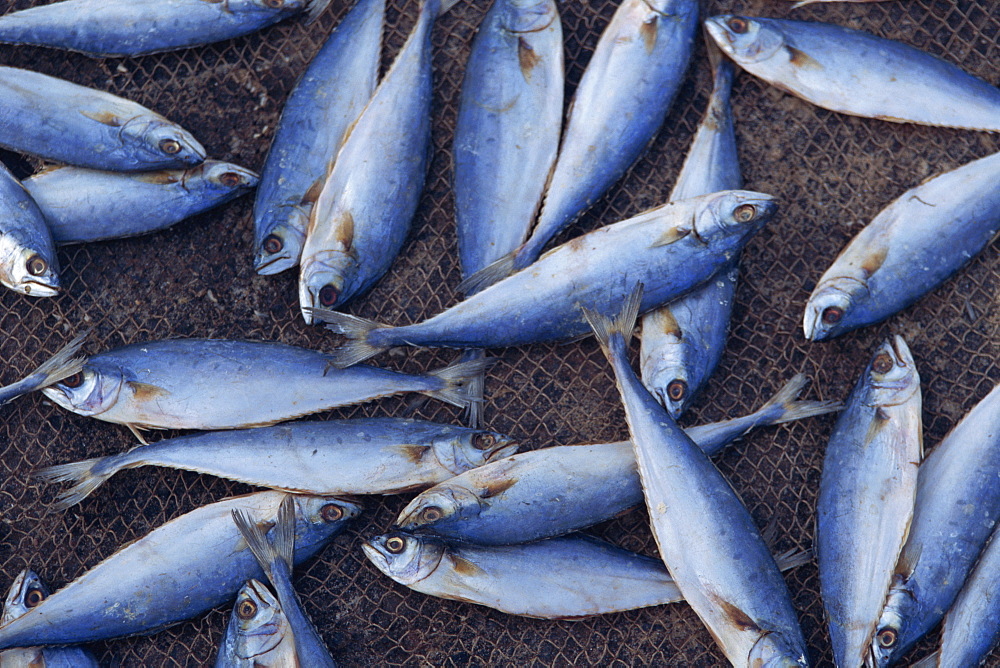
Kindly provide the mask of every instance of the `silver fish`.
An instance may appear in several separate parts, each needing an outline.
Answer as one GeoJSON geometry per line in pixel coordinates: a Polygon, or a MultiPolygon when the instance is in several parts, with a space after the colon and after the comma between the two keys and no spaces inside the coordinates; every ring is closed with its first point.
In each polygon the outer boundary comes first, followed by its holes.
{"type": "Polygon", "coordinates": [[[7,386],[0,387],[0,407],[19,397],[30,392],[43,389],[48,386],[74,375],[82,370],[86,356],[76,356],[89,333],[82,333],[75,338],[24,378],[7,386]]]}
{"type": "Polygon", "coordinates": [[[252,578],[240,589],[222,641],[215,668],[297,668],[301,665],[295,651],[294,635],[279,603],[263,584],[252,578]]]}
{"type": "Polygon", "coordinates": [[[727,15],[708,18],[705,23],[708,32],[723,51],[746,71],[783,90],[821,107],[842,113],[896,122],[906,122],[1000,132],[1000,90],[945,61],[902,43],[831,24],[727,15]]]}
{"type": "Polygon", "coordinates": [[[864,664],[898,559],[910,527],[916,492],[918,467],[922,456],[922,436],[920,379],[913,359],[903,339],[898,336],[881,344],[855,386],[829,440],[824,461],[817,511],[817,546],[821,592],[828,619],[836,666],[859,668],[864,664]]]}
{"type": "Polygon", "coordinates": [[[0,163],[0,284],[22,294],[45,297],[57,295],[60,289],[58,261],[52,236],[37,205],[25,189],[2,163],[0,163]]]}

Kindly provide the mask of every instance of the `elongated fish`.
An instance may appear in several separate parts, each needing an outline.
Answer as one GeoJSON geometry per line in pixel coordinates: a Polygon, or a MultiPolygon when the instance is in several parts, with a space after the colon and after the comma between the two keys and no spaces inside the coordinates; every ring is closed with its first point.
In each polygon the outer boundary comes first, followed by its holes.
{"type": "Polygon", "coordinates": [[[311,210],[328,170],[349,129],[371,97],[377,82],[385,0],[359,0],[330,35],[290,94],[285,104],[263,169],[254,207],[254,238],[255,270],[260,274],[274,274],[296,266],[300,257],[311,210]]]}
{"type": "Polygon", "coordinates": [[[294,635],[279,603],[263,584],[252,578],[240,589],[222,641],[215,668],[299,668],[300,664],[295,651],[294,635]]]}
{"type": "MultiPolygon", "coordinates": [[[[246,580],[264,575],[232,520],[232,510],[241,509],[257,524],[273,525],[285,493],[271,491],[227,499],[197,509],[173,520],[113,554],[15,620],[0,628],[0,649],[48,644],[74,644],[129,635],[150,633],[192,617],[230,600],[246,580]]],[[[316,553],[361,510],[356,504],[332,497],[294,496],[297,512],[295,561],[299,563],[316,553]]]]}
{"type": "Polygon", "coordinates": [[[0,407],[17,398],[32,391],[43,389],[52,384],[74,375],[82,370],[86,357],[77,355],[89,333],[82,333],[75,338],[24,378],[7,386],[0,387],[0,407]]]}
{"type": "Polygon", "coordinates": [[[23,185],[39,207],[56,244],[69,244],[136,236],[166,228],[186,218],[231,200],[247,192],[257,184],[258,174],[234,164],[215,160],[208,160],[190,169],[131,173],[110,172],[73,167],[63,167],[48,169],[25,180],[23,185]]]}
{"type": "MultiPolygon", "coordinates": [[[[0,652],[0,665],[4,668],[98,668],[99,664],[89,651],[80,647],[33,647],[12,649],[0,652]]],[[[49,596],[49,590],[36,573],[28,569],[20,572],[15,578],[8,592],[0,622],[1,626],[23,615],[29,610],[37,606],[49,596]]]]}
{"type": "Polygon", "coordinates": [[[60,289],[58,261],[52,236],[38,207],[24,188],[4,165],[0,163],[0,284],[22,294],[45,297],[56,295],[60,289]]]}
{"type": "Polygon", "coordinates": [[[456,305],[422,323],[400,327],[384,326],[350,315],[319,309],[313,312],[333,330],[346,335],[350,340],[334,354],[334,363],[341,367],[356,363],[393,346],[408,345],[477,348],[501,347],[583,336],[590,332],[577,304],[590,303],[606,309],[620,302],[621,293],[639,281],[647,286],[640,309],[645,312],[687,292],[707,280],[741,248],[777,211],[772,196],[744,191],[727,191],[667,204],[621,222],[595,230],[546,253],[537,263],[471,296],[456,305]]]}
{"type": "Polygon", "coordinates": [[[221,429],[265,425],[332,408],[405,392],[419,392],[462,407],[479,399],[468,394],[467,378],[481,372],[487,360],[457,364],[422,375],[411,375],[360,365],[344,370],[328,368],[331,358],[324,353],[278,343],[200,339],[174,339],[132,344],[89,357],[82,371],[42,391],[57,404],[79,414],[142,429],[178,428],[221,429]]]}
{"type": "Polygon", "coordinates": [[[268,539],[264,531],[244,513],[237,509],[233,509],[233,520],[274,588],[279,602],[293,632],[297,656],[301,664],[310,668],[337,668],[335,663],[315,626],[303,610],[291,580],[291,573],[294,556],[294,534],[295,518],[294,501],[288,495],[281,504],[273,533],[273,542],[268,539]]]}
{"type": "Polygon", "coordinates": [[[205,150],[186,130],[156,113],[136,103],[108,93],[28,70],[0,66],[0,146],[62,163],[112,171],[142,171],[193,166],[205,160],[205,150]]]}
{"type": "MultiPolygon", "coordinates": [[[[563,534],[609,519],[641,503],[643,496],[631,441],[617,443],[549,447],[491,461],[436,485],[419,495],[404,508],[396,522],[403,531],[429,531],[445,537],[486,545],[515,544],[563,534]]],[[[836,410],[841,406],[833,402],[795,401],[805,382],[805,376],[798,374],[759,410],[751,415],[686,430],[687,434],[709,455],[717,454],[724,445],[755,427],[818,415],[836,410]]]]}
{"type": "Polygon", "coordinates": [[[42,479],[75,484],[59,496],[56,508],[65,509],[80,502],[118,471],[145,466],[163,466],[206,473],[259,486],[291,492],[327,495],[344,494],[392,494],[434,485],[497,458],[505,457],[518,449],[511,438],[494,432],[422,421],[393,418],[376,418],[317,422],[299,422],[255,429],[205,433],[179,437],[136,448],[121,454],[50,467],[37,472],[42,479]]]}
{"type": "MultiPolygon", "coordinates": [[[[640,366],[643,383],[675,418],[679,417],[718,365],[725,347],[738,273],[734,266],[724,268],[702,286],[666,305],[643,316],[640,355],[640,366]]],[[[709,51],[714,73],[714,86],[705,115],[696,133],[671,195],[670,200],[680,200],[723,190],[739,188],[742,182],[738,161],[730,101],[734,66],[709,44],[709,51]]]]}
{"type": "Polygon", "coordinates": [[[905,44],[832,24],[728,15],[719,15],[706,20],[706,28],[722,50],[746,71],[783,90],[821,107],[846,114],[892,121],[1000,132],[1000,90],[945,61],[905,44]]]}
{"type": "Polygon", "coordinates": [[[819,280],[806,306],[804,318],[805,336],[812,340],[823,340],[884,319],[904,308],[935,288],[966,264],[1000,233],[1000,153],[996,153],[937,176],[902,194],[854,237],[819,280]]]}
{"type": "Polygon", "coordinates": [[[487,285],[534,262],[551,239],[571,223],[617,181],[649,143],[661,126],[687,68],[698,20],[698,3],[693,0],[623,0],[603,33],[588,63],[572,101],[558,155],[546,192],[538,220],[529,238],[516,252],[501,259],[466,282],[468,291],[487,285]]]}
{"type": "Polygon", "coordinates": [[[135,56],[185,48],[226,40],[258,30],[308,9],[312,16],[316,16],[329,4],[329,0],[227,0],[223,3],[200,0],[64,0],[57,2],[9,13],[0,17],[0,42],[51,47],[79,52],[96,57],[135,56]]]}
{"type": "MultiPolygon", "coordinates": [[[[661,561],[627,551],[591,537],[577,534],[520,545],[487,547],[447,542],[431,536],[417,536],[402,532],[395,532],[371,539],[362,545],[365,554],[378,569],[396,581],[417,591],[434,596],[487,606],[509,614],[548,619],[575,619],[680,601],[684,598],[661,561]]],[[[792,568],[808,561],[809,554],[792,551],[779,557],[783,568],[792,568]]]]}
{"type": "Polygon", "coordinates": [[[918,467],[922,456],[922,436],[920,379],[913,359],[903,339],[897,336],[882,343],[858,381],[830,437],[824,461],[818,504],[817,541],[821,593],[827,615],[836,666],[859,668],[865,663],[899,555],[910,527],[916,491],[918,467]]]}
{"type": "Polygon", "coordinates": [[[1000,476],[1000,388],[999,384],[951,430],[920,466],[915,508],[909,536],[901,554],[871,647],[870,665],[882,668],[895,662],[940,621],[955,599],[1000,518],[1000,487],[995,483],[1000,476]]]}
{"type": "Polygon", "coordinates": [[[431,31],[439,12],[452,6],[457,0],[424,0],[414,29],[347,136],[311,210],[301,261],[299,284],[299,300],[305,322],[312,324],[312,307],[337,308],[370,288],[389,268],[402,247],[422,191],[430,150],[430,110],[432,94],[431,31]]]}
{"type": "Polygon", "coordinates": [[[727,657],[738,668],[764,666],[789,668],[809,665],[806,647],[786,586],[772,556],[740,498],[704,452],[676,424],[670,416],[641,383],[627,362],[627,343],[642,300],[640,285],[626,298],[621,312],[614,321],[588,308],[584,312],[612,366],[625,409],[652,529],[661,556],[682,594],[712,634],[727,657]]]}

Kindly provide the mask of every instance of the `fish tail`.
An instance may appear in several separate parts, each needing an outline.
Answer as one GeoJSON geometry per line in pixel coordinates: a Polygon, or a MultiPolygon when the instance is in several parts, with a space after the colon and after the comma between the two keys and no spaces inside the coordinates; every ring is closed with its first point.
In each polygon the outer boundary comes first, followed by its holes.
{"type": "Polygon", "coordinates": [[[639,312],[643,290],[643,283],[638,283],[632,291],[623,301],[621,310],[615,318],[611,318],[585,307],[581,307],[584,315],[594,332],[596,338],[606,353],[610,354],[610,344],[613,336],[619,335],[624,342],[629,341],[639,312]]]}
{"type": "Polygon", "coordinates": [[[825,414],[838,411],[843,408],[843,402],[832,400],[820,401],[808,400],[798,401],[797,398],[807,383],[807,377],[802,373],[798,373],[791,379],[772,397],[763,406],[750,416],[753,420],[753,426],[772,425],[825,414]]]}
{"type": "Polygon", "coordinates": [[[444,388],[424,392],[425,394],[462,408],[467,408],[474,403],[481,403],[483,399],[482,391],[483,387],[482,383],[475,380],[481,379],[486,369],[493,365],[497,360],[493,358],[482,357],[477,359],[463,360],[452,364],[442,369],[430,371],[429,375],[443,380],[444,388]]]}
{"type": "Polygon", "coordinates": [[[100,466],[109,458],[101,457],[48,467],[34,471],[31,476],[48,482],[57,483],[74,482],[72,487],[60,493],[53,505],[54,510],[63,511],[79,503],[93,492],[116,472],[119,468],[113,466],[105,467],[100,466]],[[98,471],[99,467],[105,470],[98,471]]]}
{"type": "Polygon", "coordinates": [[[775,556],[775,561],[779,569],[783,572],[806,564],[812,561],[814,555],[812,549],[807,549],[801,550],[797,548],[793,548],[775,556]]]}
{"type": "Polygon", "coordinates": [[[437,13],[438,17],[446,13],[462,0],[440,0],[440,7],[437,13]]]}
{"type": "MultiPolygon", "coordinates": [[[[482,401],[471,401],[466,408],[466,416],[468,424],[472,427],[476,428],[480,427],[482,414],[482,401]]],[[[468,382],[469,391],[471,395],[482,398],[484,395],[485,373],[485,366],[483,371],[470,378],[468,382]]],[[[468,349],[463,354],[460,361],[464,362],[485,359],[485,351],[481,349],[468,349]]]]}
{"type": "Polygon", "coordinates": [[[291,495],[286,495],[280,505],[274,532],[274,542],[269,541],[263,529],[251,520],[244,511],[237,509],[232,510],[233,520],[254,556],[270,581],[274,583],[273,568],[277,562],[282,561],[290,567],[294,550],[294,501],[291,495]]]}
{"type": "Polygon", "coordinates": [[[511,275],[515,270],[515,251],[502,257],[466,278],[458,286],[458,291],[464,294],[469,295],[476,293],[511,275]]]}
{"type": "Polygon", "coordinates": [[[387,349],[388,345],[378,345],[370,342],[370,335],[374,330],[391,329],[391,327],[352,315],[320,308],[311,308],[310,310],[314,318],[326,324],[328,330],[342,335],[349,339],[343,345],[332,353],[332,364],[339,368],[344,368],[365,360],[387,349]]]}
{"type": "Polygon", "coordinates": [[[911,668],[936,668],[939,666],[941,650],[938,650],[916,662],[911,664],[911,668]]]}
{"type": "Polygon", "coordinates": [[[312,24],[327,7],[331,4],[331,0],[307,0],[306,7],[307,18],[305,23],[308,25],[312,24]]]}
{"type": "Polygon", "coordinates": [[[802,0],[795,3],[791,8],[792,10],[797,9],[804,6],[812,4],[820,0],[802,0]]]}

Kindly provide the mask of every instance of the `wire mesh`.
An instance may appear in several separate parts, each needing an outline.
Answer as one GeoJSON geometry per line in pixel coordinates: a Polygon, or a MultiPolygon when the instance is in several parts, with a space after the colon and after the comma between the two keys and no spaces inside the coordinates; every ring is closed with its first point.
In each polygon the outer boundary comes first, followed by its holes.
{"type": "MultiPolygon", "coordinates": [[[[926,443],[931,446],[1000,379],[1000,267],[995,243],[939,290],[884,323],[820,344],[809,344],[800,333],[801,312],[814,283],[843,245],[888,202],[923,179],[999,149],[995,136],[853,118],[819,109],[741,74],[733,94],[741,163],[747,187],[779,196],[783,212],[744,252],[732,330],[721,366],[683,422],[691,424],[742,414],[759,405],[795,372],[812,377],[811,397],[844,398],[877,342],[892,332],[906,336],[923,378],[926,443]]],[[[0,382],[12,382],[84,328],[94,329],[87,350],[93,352],[141,340],[191,336],[274,340],[325,350],[335,345],[330,335],[299,321],[294,271],[268,278],[255,275],[251,261],[251,198],[243,199],[148,237],[65,248],[59,252],[66,290],[55,299],[30,299],[4,290],[0,296],[0,382]]],[[[360,539],[386,531],[409,497],[367,499],[365,516],[297,574],[296,588],[339,662],[348,666],[623,665],[718,666],[726,661],[690,609],[680,604],[573,622],[521,619],[469,604],[433,599],[393,583],[370,566],[359,549],[360,539]]],[[[37,394],[5,407],[0,432],[0,587],[29,564],[56,588],[170,518],[248,487],[190,473],[145,469],[123,472],[79,506],[58,515],[46,511],[54,492],[27,477],[35,467],[122,451],[135,443],[124,428],[69,414],[37,394]]],[[[152,108],[190,129],[214,157],[260,169],[283,104],[301,71],[349,6],[337,0],[313,26],[294,19],[252,35],[209,46],[138,58],[97,59],[39,48],[3,47],[0,63],[33,69],[122,95],[152,108]]],[[[472,37],[488,3],[466,0],[437,22],[434,37],[433,159],[410,237],[388,276],[348,311],[395,325],[418,321],[456,302],[459,277],[454,234],[450,146],[462,73],[472,37]]],[[[627,438],[624,415],[607,365],[593,340],[493,351],[502,361],[489,372],[485,413],[488,427],[513,434],[529,447],[627,438]]],[[[817,4],[793,13],[789,3],[772,0],[703,1],[703,15],[730,12],[829,21],[896,39],[933,53],[994,84],[1000,83],[1000,4],[994,0],[912,0],[865,4],[817,4]]],[[[828,417],[759,431],[726,452],[718,460],[761,527],[774,521],[780,529],[776,549],[811,546],[822,455],[834,419],[828,417]]],[[[626,176],[562,238],[626,217],[666,199],[711,88],[701,42],[663,130],[626,176]]],[[[157,634],[96,644],[103,665],[198,666],[212,661],[230,610],[220,609],[157,634]]],[[[616,4],[615,0],[567,0],[560,3],[565,35],[567,90],[570,94],[616,4]]],[[[816,665],[832,664],[813,563],[785,574],[816,665]]],[[[456,422],[459,411],[432,401],[415,406],[406,398],[393,398],[321,417],[401,415],[456,422]]],[[[596,528],[594,532],[629,549],[656,554],[644,511],[638,510],[596,528]]],[[[383,67],[390,63],[415,19],[418,0],[396,0],[387,13],[383,67]]],[[[410,350],[381,356],[378,364],[419,373],[454,359],[451,352],[410,350]]],[[[22,177],[38,164],[4,152],[1,157],[22,177]]],[[[0,1],[3,12],[39,3],[0,1]]],[[[923,656],[933,642],[927,639],[910,657],[923,656]]]]}

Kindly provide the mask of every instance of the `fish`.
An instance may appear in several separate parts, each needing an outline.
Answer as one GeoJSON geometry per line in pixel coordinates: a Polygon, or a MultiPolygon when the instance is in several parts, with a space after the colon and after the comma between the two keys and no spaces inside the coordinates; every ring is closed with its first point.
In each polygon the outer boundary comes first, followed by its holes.
{"type": "Polygon", "coordinates": [[[403,245],[422,192],[430,153],[432,84],[431,33],[436,18],[458,0],[424,0],[415,27],[343,142],[311,210],[300,263],[299,300],[305,323],[313,324],[311,307],[339,308],[366,291],[386,273],[403,245]]]}
{"type": "Polygon", "coordinates": [[[273,539],[269,540],[262,529],[239,509],[232,510],[233,520],[275,590],[279,602],[293,632],[296,654],[301,664],[310,668],[336,668],[336,664],[316,628],[303,610],[291,580],[292,565],[294,560],[294,538],[295,516],[294,502],[291,496],[286,496],[279,508],[277,521],[273,533],[273,539]]]}
{"type": "Polygon", "coordinates": [[[719,15],[705,20],[706,29],[719,47],[743,69],[782,90],[823,108],[845,114],[889,121],[995,132],[1000,131],[1000,90],[946,61],[902,43],[832,24],[728,15],[719,15]]]}
{"type": "Polygon", "coordinates": [[[871,645],[867,666],[883,668],[896,662],[940,621],[957,596],[1000,518],[1000,487],[995,483],[1000,475],[1000,385],[996,386],[958,422],[922,463],[919,469],[915,508],[909,534],[895,568],[892,581],[871,645]]]}
{"type": "Polygon", "coordinates": [[[61,289],[59,277],[59,265],[52,236],[38,207],[23,186],[4,165],[0,163],[0,284],[19,293],[31,296],[46,297],[55,296],[61,289]]]}
{"type": "Polygon", "coordinates": [[[215,662],[214,668],[299,668],[300,664],[295,651],[294,635],[278,601],[261,582],[252,578],[240,589],[215,662]]]}
{"type": "Polygon", "coordinates": [[[315,18],[328,4],[330,0],[227,0],[223,2],[207,2],[203,0],[142,0],[109,2],[105,0],[64,0],[0,15],[0,43],[41,46],[78,52],[95,57],[139,56],[203,45],[238,37],[261,29],[306,10],[315,18]]]}
{"type": "Polygon", "coordinates": [[[132,344],[90,356],[82,371],[42,390],[48,398],[60,406],[78,414],[128,426],[138,436],[137,429],[227,429],[267,425],[340,406],[344,406],[405,392],[419,392],[464,408],[469,402],[482,400],[469,394],[466,381],[469,376],[479,374],[491,360],[455,364],[426,374],[412,375],[360,365],[345,370],[328,368],[331,357],[320,352],[274,342],[260,342],[213,339],[171,339],[132,344]],[[282,385],[282,392],[275,394],[275,383],[282,385]]]}
{"type": "MultiPolygon", "coordinates": [[[[232,520],[232,509],[240,509],[249,514],[252,521],[268,528],[274,524],[280,503],[287,495],[281,492],[269,491],[222,500],[196,509],[174,519],[108,557],[21,616],[0,628],[0,649],[52,644],[76,644],[137,634],[149,634],[202,613],[231,599],[246,580],[263,578],[263,573],[232,520]]],[[[362,509],[356,504],[336,497],[296,496],[296,564],[314,555],[362,509]]]]}
{"type": "Polygon", "coordinates": [[[583,337],[591,332],[577,305],[583,302],[603,307],[620,302],[622,290],[640,281],[648,286],[640,309],[645,312],[677,297],[707,280],[741,248],[778,210],[772,196],[748,191],[725,191],[701,197],[668,203],[621,222],[602,227],[547,252],[537,263],[475,294],[428,320],[401,328],[382,325],[355,316],[317,308],[312,313],[334,331],[349,339],[333,353],[333,363],[344,368],[389,348],[403,345],[469,348],[490,348],[583,337]]]}
{"type": "Polygon", "coordinates": [[[111,172],[75,167],[58,167],[45,170],[26,179],[22,184],[38,206],[56,244],[63,245],[137,236],[166,228],[184,219],[239,197],[255,187],[259,177],[255,172],[234,164],[215,160],[208,160],[187,170],[166,170],[132,173],[111,172]]]}
{"type": "MultiPolygon", "coordinates": [[[[640,365],[642,382],[675,419],[682,414],[717,367],[725,347],[734,300],[738,271],[735,258],[731,265],[722,269],[701,287],[643,316],[641,330],[640,365]]],[[[709,41],[709,54],[713,69],[714,86],[705,115],[696,133],[671,195],[670,200],[680,200],[723,190],[738,188],[742,186],[730,101],[734,67],[709,41]]]]}
{"type": "Polygon", "coordinates": [[[329,36],[289,95],[281,114],[262,173],[254,205],[254,267],[258,274],[271,275],[298,266],[310,213],[328,169],[350,128],[372,96],[377,80],[386,0],[359,0],[329,36]]]}
{"type": "Polygon", "coordinates": [[[32,71],[6,66],[0,68],[0,146],[60,163],[111,171],[142,171],[190,167],[200,163],[206,158],[206,151],[189,132],[146,107],[112,94],[32,71]]]}
{"type": "Polygon", "coordinates": [[[85,360],[85,356],[77,355],[90,332],[86,332],[77,336],[34,370],[22,379],[6,386],[0,387],[0,407],[17,398],[33,391],[39,390],[73,375],[81,371],[85,360]]]}
{"type": "MultiPolygon", "coordinates": [[[[445,538],[485,545],[516,544],[564,534],[614,517],[644,502],[631,441],[612,443],[548,447],[511,456],[493,458],[484,464],[438,484],[415,497],[400,514],[395,524],[405,532],[428,531],[445,538]]],[[[842,408],[838,402],[794,400],[805,384],[805,376],[799,373],[755,413],[723,422],[689,428],[685,432],[709,455],[717,454],[728,443],[753,428],[828,413],[842,408]]]]}
{"type": "Polygon", "coordinates": [[[794,9],[820,2],[850,2],[854,3],[869,2],[880,2],[886,0],[802,0],[794,3],[791,8],[794,9]]]}
{"type": "MultiPolygon", "coordinates": [[[[450,543],[435,537],[394,532],[368,540],[361,545],[365,555],[381,571],[396,581],[416,591],[438,597],[486,606],[510,614],[536,618],[574,620],[592,616],[681,601],[683,596],[661,561],[625,550],[603,541],[579,534],[512,546],[479,546],[457,542],[450,543]]],[[[781,556],[782,565],[791,569],[811,559],[807,553],[792,551],[781,556]]]]}
{"type": "Polygon", "coordinates": [[[887,318],[913,303],[938,286],[964,266],[1000,233],[1000,193],[995,186],[1000,180],[1000,153],[996,153],[934,177],[904,193],[876,216],[841,252],[817,283],[806,305],[803,323],[806,338],[814,341],[825,340],[887,318]]]}
{"type": "Polygon", "coordinates": [[[138,446],[124,453],[43,468],[34,474],[40,479],[56,482],[73,482],[73,486],[59,495],[54,508],[65,509],[79,503],[118,471],[145,466],[162,466],[205,473],[258,486],[290,492],[323,495],[364,494],[392,494],[429,487],[492,460],[513,454],[518,446],[514,439],[495,432],[416,420],[393,418],[361,418],[320,422],[299,422],[246,430],[202,433],[162,440],[150,445],[138,446]]]}
{"type": "Polygon", "coordinates": [[[468,278],[460,287],[467,294],[528,266],[540,256],[547,243],[586,210],[616,182],[649,144],[663,123],[687,68],[698,23],[698,3],[694,0],[623,0],[596,45],[571,102],[556,162],[547,185],[541,210],[530,236],[518,249],[468,278]]]}
{"type": "Polygon", "coordinates": [[[627,344],[642,301],[641,283],[628,294],[614,320],[594,310],[583,306],[584,313],[613,369],[624,407],[654,538],[661,556],[678,588],[731,662],[737,668],[764,666],[809,666],[806,646],[787,588],[772,555],[742,501],[708,456],[679,428],[667,412],[645,388],[628,364],[627,344]]]}
{"type": "MultiPolygon", "coordinates": [[[[9,649],[0,653],[0,665],[4,668],[98,668],[99,664],[90,651],[81,647],[31,647],[28,648],[9,649]]],[[[15,577],[6,598],[0,625],[5,624],[21,616],[44,601],[50,595],[46,585],[34,571],[25,568],[15,577]]]]}
{"type": "Polygon", "coordinates": [[[836,666],[862,668],[913,516],[919,463],[922,457],[922,434],[920,378],[912,356],[902,336],[884,340],[861,375],[839,417],[829,441],[823,465],[817,511],[817,551],[821,590],[836,666]]]}

